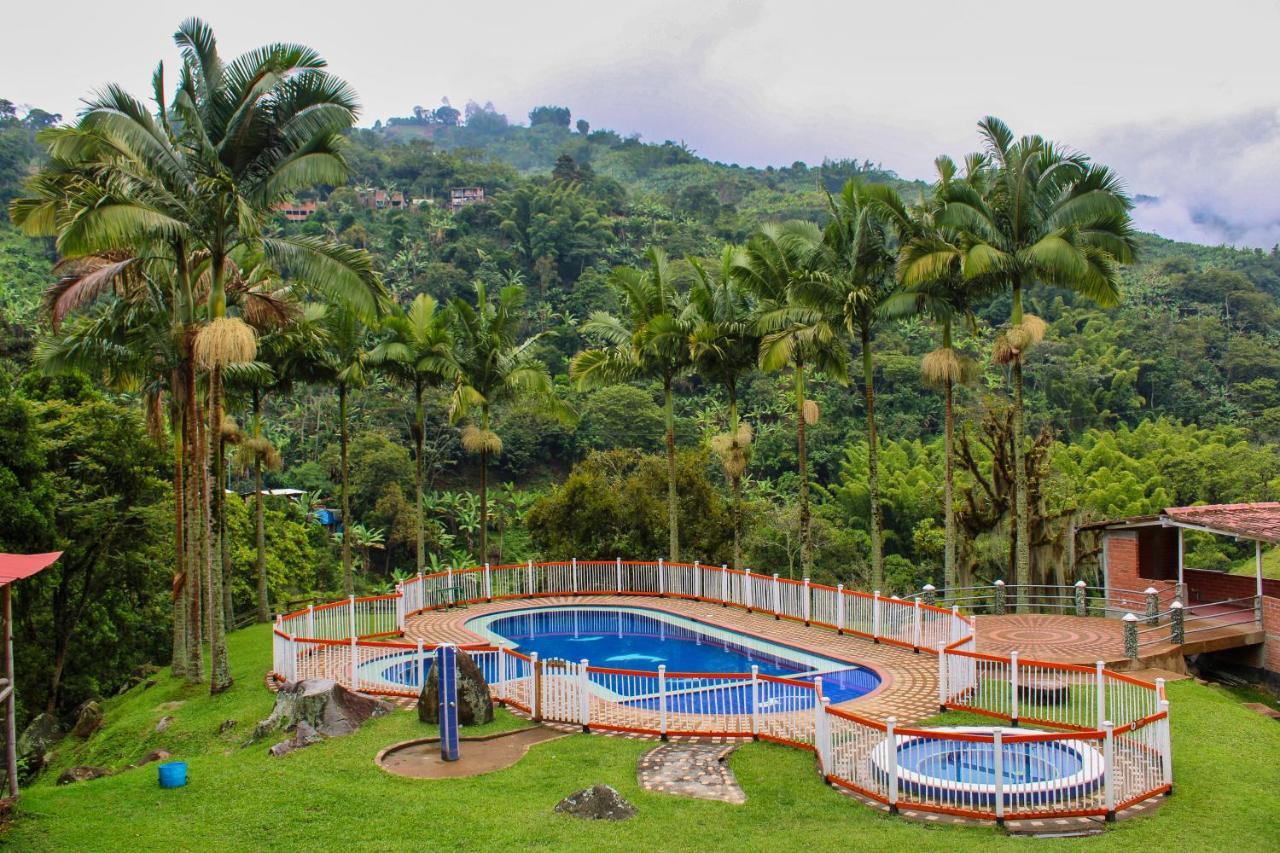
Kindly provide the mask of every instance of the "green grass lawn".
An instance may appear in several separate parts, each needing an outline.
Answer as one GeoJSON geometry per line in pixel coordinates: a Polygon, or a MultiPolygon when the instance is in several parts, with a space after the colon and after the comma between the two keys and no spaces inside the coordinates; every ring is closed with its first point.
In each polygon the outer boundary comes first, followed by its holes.
{"type": "MultiPolygon", "coordinates": [[[[593,735],[573,735],[537,746],[515,767],[484,776],[458,780],[409,780],[385,774],[372,763],[377,750],[395,741],[431,733],[408,712],[375,720],[353,736],[333,739],[280,759],[269,758],[264,744],[242,749],[239,743],[272,706],[261,680],[270,655],[269,630],[261,625],[231,635],[236,687],[213,699],[164,677],[150,689],[139,687],[107,704],[107,727],[87,744],[62,744],[54,770],[24,792],[14,825],[0,842],[21,850],[246,850],[267,847],[291,850],[497,849],[501,848],[811,850],[860,848],[978,850],[1022,849],[1087,844],[1090,849],[1275,850],[1280,840],[1280,724],[1245,709],[1227,692],[1185,681],[1171,685],[1176,791],[1155,815],[1122,822],[1090,841],[1032,841],[1007,837],[993,828],[931,827],[884,815],[834,792],[818,779],[812,755],[771,744],[748,744],[733,754],[732,765],[749,799],[745,806],[696,801],[643,792],[636,784],[636,761],[652,743],[593,735]],[[53,785],[57,769],[78,763],[121,767],[159,746],[190,762],[190,785],[172,792],[158,789],[153,765],[66,788],[53,785]],[[612,784],[637,806],[640,815],[622,824],[588,823],[552,813],[553,804],[570,792],[597,782],[612,784]],[[167,713],[176,720],[166,733],[154,734],[154,724],[167,713]],[[216,729],[226,718],[239,720],[233,733],[219,737],[216,729]]],[[[525,724],[502,712],[487,731],[525,724]]]]}

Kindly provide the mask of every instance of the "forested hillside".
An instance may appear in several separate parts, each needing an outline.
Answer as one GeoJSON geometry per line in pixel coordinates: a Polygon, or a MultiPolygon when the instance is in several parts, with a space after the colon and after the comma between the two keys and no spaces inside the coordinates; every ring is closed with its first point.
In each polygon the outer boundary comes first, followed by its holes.
{"type": "MultiPolygon", "coordinates": [[[[286,374],[284,354],[267,376],[227,372],[228,482],[241,494],[263,485],[307,490],[300,504],[266,500],[263,561],[271,607],[342,592],[341,544],[354,553],[357,589],[385,589],[418,567],[415,458],[421,456],[425,518],[422,546],[428,567],[544,557],[655,557],[669,551],[662,379],[591,383],[569,377],[576,354],[601,346],[602,314],[627,315],[616,269],[651,275],[661,249],[676,287],[687,293],[702,271],[717,270],[725,244],[745,245],[765,223],[802,219],[826,226],[845,183],[893,188],[910,204],[931,189],[869,162],[851,160],[760,169],[711,162],[677,142],[654,144],[590,126],[559,107],[535,109],[528,126],[510,122],[491,107],[425,111],[344,135],[349,181],[299,190],[294,201],[317,203],[304,222],[272,217],[270,233],[367,249],[394,303],[418,309],[425,330],[436,315],[518,283],[526,296],[509,304],[509,338],[533,341],[521,353],[546,365],[549,386],[536,395],[491,393],[463,427],[455,416],[457,379],[424,382],[395,355],[415,344],[412,310],[400,326],[346,325],[306,314],[331,358],[286,374]],[[344,543],[314,521],[312,507],[340,507],[342,403],[348,417],[350,490],[344,543]],[[485,200],[452,208],[451,191],[481,187],[485,200]],[[422,427],[415,426],[415,385],[422,386],[422,427]],[[477,488],[487,466],[486,525],[477,488]]],[[[1025,354],[1026,462],[1036,577],[1067,578],[1094,570],[1087,540],[1067,566],[1067,533],[1075,523],[1199,501],[1265,500],[1280,497],[1280,254],[1181,244],[1140,234],[1136,261],[1120,269],[1120,305],[1103,309],[1073,290],[1037,284],[1024,292],[1025,309],[1046,321],[1044,340],[1025,354]]],[[[0,550],[67,549],[66,559],[19,594],[19,634],[31,705],[64,708],[118,685],[133,665],[166,655],[174,508],[162,409],[142,406],[159,360],[136,368],[126,382],[47,375],[85,353],[67,352],[65,340],[115,316],[82,291],[57,305],[67,317],[55,335],[43,293],[60,278],[52,240],[25,236],[0,215],[0,550]],[[70,640],[50,653],[43,641],[51,634],[70,640]]],[[[724,385],[690,362],[671,374],[681,555],[710,562],[734,562],[734,485],[741,490],[741,563],[795,577],[804,571],[793,380],[790,370],[743,369],[732,413],[724,385]],[[725,444],[734,414],[748,427],[745,442],[725,444]]],[[[886,591],[903,593],[941,577],[944,559],[943,394],[921,373],[922,358],[940,347],[939,326],[929,314],[889,312],[869,325],[886,591]]],[[[1012,576],[1014,428],[1008,397],[1009,363],[992,357],[1012,308],[1009,292],[979,297],[952,330],[965,368],[955,375],[957,559],[961,583],[1012,576]]],[[[813,492],[813,577],[866,587],[872,582],[873,540],[863,343],[852,333],[842,344],[849,379],[818,370],[804,391],[808,470],[813,492]]],[[[0,101],[0,202],[23,195],[23,180],[46,161],[35,134],[59,118],[0,101]]],[[[231,498],[226,507],[232,614],[251,614],[258,602],[254,501],[231,498]]],[[[1225,568],[1240,557],[1228,543],[1193,540],[1190,564],[1225,568]]],[[[293,331],[263,334],[259,351],[288,353],[293,331]]]]}

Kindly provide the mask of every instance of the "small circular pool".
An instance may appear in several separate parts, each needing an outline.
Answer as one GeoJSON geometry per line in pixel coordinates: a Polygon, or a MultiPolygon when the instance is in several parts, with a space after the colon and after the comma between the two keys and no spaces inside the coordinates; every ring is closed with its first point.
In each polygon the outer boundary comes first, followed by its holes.
{"type": "MultiPolygon", "coordinates": [[[[896,736],[896,755],[899,789],[904,792],[945,802],[990,806],[995,802],[997,784],[997,763],[994,743],[945,737],[946,732],[961,735],[990,735],[998,729],[989,727],[950,727],[933,729],[939,737],[896,736]]],[[[1037,802],[1049,803],[1090,793],[1101,785],[1105,768],[1102,754],[1093,747],[1064,735],[1064,739],[1003,743],[1000,753],[999,781],[1006,803],[1030,798],[1037,802]]],[[[881,781],[887,781],[890,771],[890,745],[887,738],[871,752],[872,767],[881,781]]],[[[1040,733],[1036,729],[1002,729],[1009,736],[1040,733]]]]}

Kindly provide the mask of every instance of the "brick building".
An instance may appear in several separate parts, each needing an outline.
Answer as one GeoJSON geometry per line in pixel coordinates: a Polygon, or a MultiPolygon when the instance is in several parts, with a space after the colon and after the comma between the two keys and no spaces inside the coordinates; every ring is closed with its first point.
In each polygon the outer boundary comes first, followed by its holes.
{"type": "Polygon", "coordinates": [[[1264,547],[1280,545],[1280,502],[1166,508],[1159,514],[1093,524],[1087,527],[1101,531],[1104,584],[1108,590],[1141,592],[1151,587],[1161,594],[1161,601],[1179,600],[1193,622],[1196,616],[1257,627],[1257,617],[1261,618],[1261,630],[1243,638],[1250,641],[1230,653],[1234,661],[1266,672],[1268,680],[1280,685],[1280,580],[1263,578],[1262,555],[1264,547]],[[1185,533],[1187,529],[1254,542],[1254,574],[1247,575],[1189,568],[1185,564],[1185,533]]]}
{"type": "Polygon", "coordinates": [[[310,218],[318,209],[318,202],[312,199],[304,201],[290,201],[277,203],[272,209],[283,214],[286,220],[292,222],[302,222],[310,218]]]}

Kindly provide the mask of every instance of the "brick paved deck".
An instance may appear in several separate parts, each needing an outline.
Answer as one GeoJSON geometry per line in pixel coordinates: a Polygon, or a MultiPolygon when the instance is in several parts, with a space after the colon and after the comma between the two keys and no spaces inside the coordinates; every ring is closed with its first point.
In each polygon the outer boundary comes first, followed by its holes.
{"type": "Polygon", "coordinates": [[[881,686],[871,693],[835,706],[879,719],[892,715],[903,723],[914,722],[937,713],[937,657],[926,652],[914,655],[910,650],[875,643],[829,630],[709,603],[670,598],[594,595],[590,596],[564,596],[475,604],[462,609],[427,612],[406,618],[405,634],[408,639],[437,642],[476,643],[485,640],[463,627],[467,620],[486,613],[575,604],[644,607],[672,613],[874,669],[882,678],[881,686]]]}

